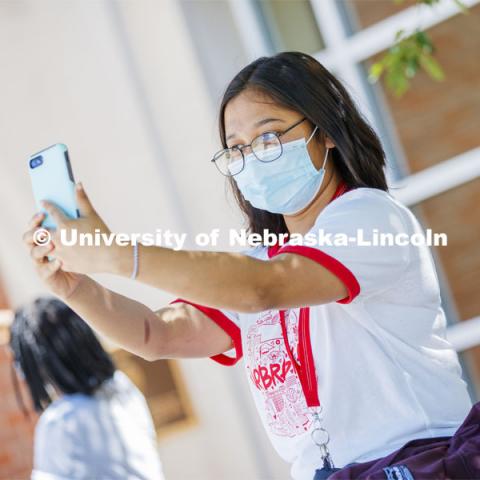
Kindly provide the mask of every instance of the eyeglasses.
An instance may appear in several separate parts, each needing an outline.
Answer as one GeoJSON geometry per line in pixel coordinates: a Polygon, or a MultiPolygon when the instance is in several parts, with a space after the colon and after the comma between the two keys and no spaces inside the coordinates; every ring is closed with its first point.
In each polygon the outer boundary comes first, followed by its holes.
{"type": "Polygon", "coordinates": [[[236,175],[244,169],[245,163],[245,157],[243,151],[244,148],[249,147],[256,158],[263,163],[271,162],[279,158],[283,152],[281,137],[304,121],[307,117],[304,117],[288,128],[281,133],[275,132],[265,132],[254,138],[249,145],[236,146],[218,151],[211,160],[215,165],[221,174],[228,177],[236,175]]]}

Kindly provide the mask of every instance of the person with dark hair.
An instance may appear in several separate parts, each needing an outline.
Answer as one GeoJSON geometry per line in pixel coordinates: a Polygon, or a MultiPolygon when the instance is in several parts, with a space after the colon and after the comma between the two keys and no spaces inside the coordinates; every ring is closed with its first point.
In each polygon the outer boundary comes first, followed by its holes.
{"type": "MultiPolygon", "coordinates": [[[[122,479],[161,480],[163,476],[156,445],[153,423],[143,395],[121,371],[117,370],[109,354],[105,351],[92,330],[76,313],[58,299],[50,298],[40,298],[16,311],[11,327],[10,344],[13,354],[15,369],[25,381],[32,398],[33,406],[40,416],[35,428],[33,480],[61,480],[122,479]]],[[[16,377],[14,373],[17,398],[21,399],[16,377]]],[[[28,414],[24,402],[20,401],[23,410],[28,414]]]]}
{"type": "MultiPolygon", "coordinates": [[[[407,240],[424,232],[413,213],[389,194],[384,171],[385,157],[379,138],[360,113],[342,83],[311,56],[300,52],[283,52],[270,57],[262,57],[243,68],[228,85],[221,104],[219,119],[221,147],[211,161],[228,180],[251,233],[277,235],[276,245],[263,244],[239,253],[203,251],[179,251],[157,246],[62,246],[58,232],[52,232],[52,242],[46,246],[35,246],[33,236],[45,216],[41,213],[33,217],[23,238],[41,277],[51,290],[94,327],[126,349],[148,359],[180,357],[209,357],[223,365],[233,365],[245,356],[245,371],[260,418],[275,449],[291,466],[292,477],[297,480],[361,478],[367,468],[387,478],[410,478],[421,468],[425,478],[463,478],[480,476],[480,467],[471,452],[480,445],[479,434],[461,423],[479,421],[480,405],[472,406],[456,352],[445,338],[446,323],[434,263],[427,245],[407,240]],[[180,297],[155,313],[139,303],[105,289],[87,275],[98,271],[131,277],[180,297]],[[400,241],[380,246],[373,238],[377,233],[400,241]],[[449,460],[453,445],[462,445],[462,457],[449,460]],[[413,457],[424,462],[421,466],[412,464],[413,457]],[[387,462],[383,473],[378,459],[387,462]],[[421,447],[427,456],[416,455],[421,447]],[[393,460],[405,460],[397,466],[393,460]]],[[[76,194],[82,218],[70,221],[53,204],[43,204],[62,230],[76,229],[81,233],[111,233],[91,204],[79,183],[76,194]]]]}

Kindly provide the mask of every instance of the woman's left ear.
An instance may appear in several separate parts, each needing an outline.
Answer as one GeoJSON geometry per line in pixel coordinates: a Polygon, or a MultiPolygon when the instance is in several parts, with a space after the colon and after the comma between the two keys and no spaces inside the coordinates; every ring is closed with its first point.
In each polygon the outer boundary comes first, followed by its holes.
{"type": "Polygon", "coordinates": [[[333,142],[329,137],[325,137],[325,147],[329,149],[331,149],[335,148],[335,144],[333,142]]]}

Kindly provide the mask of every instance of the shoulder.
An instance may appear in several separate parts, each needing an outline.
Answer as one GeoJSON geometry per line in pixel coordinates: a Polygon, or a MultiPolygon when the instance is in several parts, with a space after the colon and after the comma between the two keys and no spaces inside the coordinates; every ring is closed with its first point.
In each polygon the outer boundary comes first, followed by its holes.
{"type": "Polygon", "coordinates": [[[100,408],[100,403],[106,395],[107,399],[121,391],[128,392],[136,391],[135,387],[126,375],[117,370],[112,378],[105,381],[92,396],[81,393],[66,394],[55,400],[45,409],[38,420],[37,429],[42,430],[53,430],[57,425],[63,428],[67,425],[71,425],[76,423],[80,423],[89,417],[97,415],[100,408]]]}
{"type": "Polygon", "coordinates": [[[73,421],[79,412],[91,409],[92,399],[86,395],[80,394],[73,394],[71,395],[66,395],[56,400],[49,405],[41,415],[38,422],[38,427],[46,427],[58,424],[63,424],[66,422],[73,421]]]}
{"type": "Polygon", "coordinates": [[[316,224],[320,226],[324,223],[334,223],[347,224],[359,227],[363,225],[390,230],[399,231],[404,231],[409,229],[407,224],[411,223],[414,217],[408,208],[402,204],[389,193],[380,189],[368,188],[356,188],[345,193],[326,206],[317,218],[316,224]]]}
{"type": "Polygon", "coordinates": [[[403,210],[407,208],[397,200],[388,192],[383,190],[372,188],[357,188],[346,192],[328,205],[323,211],[334,210],[349,209],[359,211],[369,211],[396,210],[396,209],[403,210]]]}
{"type": "Polygon", "coordinates": [[[72,445],[77,442],[82,435],[83,426],[92,422],[85,422],[85,418],[92,415],[92,401],[90,397],[82,394],[73,394],[64,396],[56,400],[49,405],[40,416],[35,428],[35,448],[36,454],[43,452],[41,456],[46,456],[45,449],[52,448],[56,448],[61,445],[65,449],[72,448],[72,445]]]}
{"type": "Polygon", "coordinates": [[[119,370],[116,370],[112,378],[103,386],[99,393],[99,397],[104,393],[106,398],[110,398],[114,396],[126,396],[131,399],[136,399],[140,398],[143,399],[143,396],[140,391],[128,376],[123,372],[119,370]]]}

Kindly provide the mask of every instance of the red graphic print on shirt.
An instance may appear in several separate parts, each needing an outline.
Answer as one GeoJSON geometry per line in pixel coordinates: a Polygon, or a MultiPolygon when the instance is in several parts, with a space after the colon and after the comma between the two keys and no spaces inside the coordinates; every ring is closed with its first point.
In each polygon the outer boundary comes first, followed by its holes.
{"type": "MultiPolygon", "coordinates": [[[[247,345],[247,369],[251,382],[263,394],[266,419],[272,433],[283,436],[293,437],[303,433],[308,430],[311,424],[311,419],[299,379],[294,367],[288,355],[282,335],[278,311],[268,311],[262,313],[255,323],[248,328],[246,341],[247,345]]],[[[293,349],[293,357],[298,361],[296,347],[298,343],[298,315],[296,310],[291,310],[287,318],[287,330],[289,342],[293,349]]]]}

